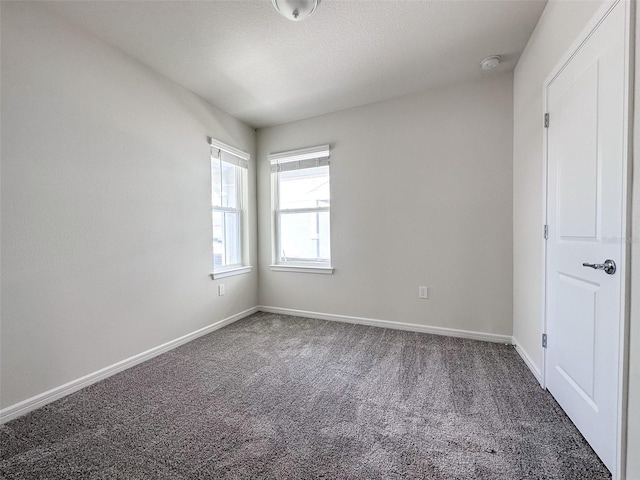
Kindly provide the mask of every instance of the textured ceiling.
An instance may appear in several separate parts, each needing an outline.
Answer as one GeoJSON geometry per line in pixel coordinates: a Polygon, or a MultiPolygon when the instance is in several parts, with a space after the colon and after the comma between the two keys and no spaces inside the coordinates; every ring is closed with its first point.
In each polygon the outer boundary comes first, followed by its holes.
{"type": "Polygon", "coordinates": [[[494,74],[480,70],[479,61],[488,55],[499,54],[505,60],[496,71],[513,69],[546,3],[540,0],[404,1],[323,0],[315,14],[302,22],[290,22],[274,11],[269,0],[203,1],[69,1],[47,2],[47,6],[255,128],[274,125],[408,94],[450,83],[467,81],[494,74]]]}

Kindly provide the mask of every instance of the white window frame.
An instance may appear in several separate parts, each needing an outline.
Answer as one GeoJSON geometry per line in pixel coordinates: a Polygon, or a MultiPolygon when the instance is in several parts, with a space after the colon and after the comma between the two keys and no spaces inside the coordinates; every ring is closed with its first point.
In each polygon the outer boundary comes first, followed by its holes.
{"type": "MultiPolygon", "coordinates": [[[[236,166],[236,192],[237,196],[236,203],[237,207],[227,207],[212,205],[211,216],[213,234],[213,216],[215,212],[226,213],[238,213],[238,243],[237,247],[240,254],[240,262],[216,268],[212,244],[212,271],[210,275],[213,280],[248,273],[253,269],[248,263],[246,252],[245,222],[246,218],[245,210],[247,189],[247,173],[250,157],[248,153],[209,137],[208,141],[211,148],[211,168],[214,162],[220,162],[220,169],[222,173],[222,162],[236,166]]],[[[213,192],[213,177],[211,177],[211,188],[213,192]]]]}
{"type": "MultiPolygon", "coordinates": [[[[320,146],[271,154],[267,157],[271,165],[272,181],[273,245],[273,261],[271,267],[271,271],[288,271],[308,273],[320,273],[329,274],[333,273],[333,269],[331,257],[331,229],[329,229],[329,260],[309,261],[300,261],[282,260],[279,253],[281,249],[281,214],[312,213],[318,214],[325,212],[329,213],[329,223],[331,216],[331,206],[324,206],[294,209],[280,209],[279,194],[280,183],[279,178],[279,173],[284,170],[303,169],[324,166],[329,167],[330,146],[325,144],[320,146]]],[[[329,170],[329,182],[331,176],[329,170]]]]}

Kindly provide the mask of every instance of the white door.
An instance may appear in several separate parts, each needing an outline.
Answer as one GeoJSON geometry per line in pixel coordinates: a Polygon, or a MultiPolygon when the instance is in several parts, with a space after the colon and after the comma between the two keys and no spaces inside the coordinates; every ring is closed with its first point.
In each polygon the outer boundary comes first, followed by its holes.
{"type": "Polygon", "coordinates": [[[617,459],[621,316],[623,278],[621,267],[624,260],[623,210],[625,150],[625,3],[620,1],[547,86],[547,104],[549,115],[547,135],[547,222],[549,226],[547,248],[546,285],[547,325],[546,386],[578,428],[611,472],[615,474],[617,459]],[[604,264],[607,259],[617,263],[617,271],[594,269],[582,263],[604,264]]]}

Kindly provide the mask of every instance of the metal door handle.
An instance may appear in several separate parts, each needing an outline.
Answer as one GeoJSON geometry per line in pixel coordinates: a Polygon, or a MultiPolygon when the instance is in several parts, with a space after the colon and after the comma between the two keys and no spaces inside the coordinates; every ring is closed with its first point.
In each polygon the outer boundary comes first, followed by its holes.
{"type": "Polygon", "coordinates": [[[599,264],[585,263],[581,264],[585,267],[589,267],[598,270],[604,270],[606,274],[613,275],[616,271],[617,267],[614,261],[608,258],[603,264],[599,264]]]}

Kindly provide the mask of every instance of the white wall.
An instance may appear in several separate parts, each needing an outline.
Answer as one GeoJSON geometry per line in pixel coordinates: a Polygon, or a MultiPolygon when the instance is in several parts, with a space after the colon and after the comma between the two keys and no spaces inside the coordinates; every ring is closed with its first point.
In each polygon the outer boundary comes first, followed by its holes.
{"type": "Polygon", "coordinates": [[[514,307],[513,332],[516,341],[538,370],[542,369],[542,351],[540,340],[543,329],[542,294],[543,254],[542,250],[543,206],[543,82],[592,16],[601,5],[601,1],[586,1],[578,2],[558,0],[551,0],[547,5],[514,71],[513,204],[513,280],[514,307]]]}
{"type": "MultiPolygon", "coordinates": [[[[50,13],[41,4],[2,2],[2,188],[2,371],[2,404],[3,408],[249,308],[257,304],[257,272],[224,280],[227,295],[216,297],[216,283],[208,277],[211,267],[210,168],[207,135],[254,153],[255,131],[174,83],[50,13]]],[[[251,167],[249,178],[250,188],[251,261],[256,262],[255,169],[251,167]]]]}
{"type": "Polygon", "coordinates": [[[435,90],[258,131],[258,172],[260,305],[510,335],[512,327],[512,73],[489,73],[484,81],[435,90]],[[323,144],[331,144],[332,245],[333,275],[275,272],[269,269],[272,258],[270,200],[270,176],[267,159],[268,153],[323,144]],[[418,285],[429,286],[429,300],[418,300],[418,285]]]}

